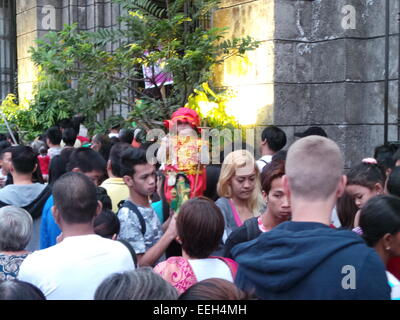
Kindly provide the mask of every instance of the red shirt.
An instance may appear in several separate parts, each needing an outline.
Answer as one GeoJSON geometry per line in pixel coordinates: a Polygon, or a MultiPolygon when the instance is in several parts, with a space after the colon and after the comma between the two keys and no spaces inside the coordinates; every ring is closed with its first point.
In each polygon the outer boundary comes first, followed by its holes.
{"type": "Polygon", "coordinates": [[[50,158],[47,154],[46,156],[38,155],[37,159],[38,157],[39,164],[42,174],[44,174],[48,175],[49,174],[49,170],[50,158]]]}

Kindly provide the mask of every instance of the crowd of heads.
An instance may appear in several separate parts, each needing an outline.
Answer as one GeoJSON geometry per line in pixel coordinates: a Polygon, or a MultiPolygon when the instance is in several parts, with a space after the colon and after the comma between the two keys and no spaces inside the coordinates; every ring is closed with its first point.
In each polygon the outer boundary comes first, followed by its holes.
{"type": "MultiPolygon", "coordinates": [[[[176,216],[176,242],[183,255],[189,259],[206,259],[216,253],[224,242],[231,243],[238,233],[228,228],[227,212],[236,206],[236,211],[243,210],[267,232],[284,222],[298,219],[305,203],[315,203],[335,207],[341,228],[351,230],[359,226],[366,245],[375,249],[386,263],[389,259],[400,255],[400,167],[400,149],[393,145],[379,146],[374,151],[374,158],[365,159],[351,168],[344,174],[344,158],[338,145],[328,138],[324,130],[315,126],[295,135],[300,138],[286,150],[287,138],[283,130],[275,126],[271,126],[262,131],[260,149],[263,155],[271,156],[270,160],[261,166],[249,150],[237,150],[223,155],[222,164],[206,178],[216,182],[207,190],[209,197],[196,197],[184,202],[176,216]],[[215,200],[223,198],[230,200],[230,207],[215,200]]],[[[108,178],[120,178],[132,194],[144,199],[151,198],[162,201],[161,220],[170,223],[170,209],[165,202],[165,185],[169,183],[157,164],[149,163],[146,147],[132,147],[136,140],[135,129],[122,129],[110,137],[107,133],[94,135],[90,141],[79,140],[79,127],[76,122],[64,120],[56,127],[49,128],[44,135],[28,146],[16,145],[5,140],[0,142],[0,155],[1,175],[12,180],[28,177],[33,182],[49,182],[54,203],[52,214],[56,223],[64,233],[70,232],[74,226],[86,227],[104,239],[117,240],[122,230],[121,222],[113,208],[112,198],[100,184],[108,178]],[[40,156],[50,158],[48,178],[42,172],[40,156]]],[[[141,266],[135,270],[115,273],[106,278],[98,287],[94,295],[95,300],[245,300],[257,298],[254,292],[242,290],[229,281],[213,277],[196,283],[180,294],[174,287],[150,267],[141,266]]],[[[27,210],[11,205],[0,207],[0,252],[23,252],[32,237],[34,217],[27,210]]],[[[24,281],[0,279],[0,300],[21,299],[42,300],[46,297],[38,288],[24,281]]],[[[15,132],[13,138],[20,139],[15,132]]]]}

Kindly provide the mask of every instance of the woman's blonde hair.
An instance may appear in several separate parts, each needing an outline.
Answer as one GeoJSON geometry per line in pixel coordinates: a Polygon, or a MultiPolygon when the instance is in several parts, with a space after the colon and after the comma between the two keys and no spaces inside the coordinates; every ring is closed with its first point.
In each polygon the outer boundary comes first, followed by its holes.
{"type": "Polygon", "coordinates": [[[232,195],[231,178],[235,175],[238,168],[242,168],[246,166],[254,166],[256,177],[256,184],[254,189],[249,200],[248,206],[255,216],[259,215],[264,203],[262,198],[260,177],[260,173],[258,167],[254,158],[250,152],[246,150],[239,150],[231,152],[227,155],[223,162],[217,187],[217,192],[220,197],[232,198],[233,194],[232,195]]]}

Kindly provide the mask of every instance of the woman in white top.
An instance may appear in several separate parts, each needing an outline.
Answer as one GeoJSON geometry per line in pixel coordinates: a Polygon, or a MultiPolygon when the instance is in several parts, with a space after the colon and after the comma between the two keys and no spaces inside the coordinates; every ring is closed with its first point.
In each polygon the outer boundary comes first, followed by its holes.
{"type": "Polygon", "coordinates": [[[220,210],[212,201],[204,197],[200,197],[186,201],[180,209],[176,223],[178,237],[177,240],[182,244],[182,257],[172,257],[154,267],[154,271],[160,275],[181,293],[197,282],[210,278],[221,278],[233,282],[236,273],[237,265],[233,260],[227,258],[217,257],[210,257],[210,254],[215,251],[219,244],[224,230],[224,220],[220,210]]]}

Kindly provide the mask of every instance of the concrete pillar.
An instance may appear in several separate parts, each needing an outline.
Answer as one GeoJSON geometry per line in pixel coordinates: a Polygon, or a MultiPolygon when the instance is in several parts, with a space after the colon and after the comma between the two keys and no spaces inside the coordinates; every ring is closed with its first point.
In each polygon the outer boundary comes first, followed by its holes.
{"type": "MultiPolygon", "coordinates": [[[[239,63],[228,62],[218,69],[220,73],[217,78],[220,83],[234,89],[248,85],[254,88],[248,90],[247,98],[243,98],[241,107],[249,111],[248,102],[258,100],[261,107],[263,99],[265,106],[257,110],[257,119],[251,123],[255,126],[273,124],[280,126],[287,132],[289,146],[294,140],[294,132],[303,131],[309,126],[314,125],[323,127],[331,138],[340,144],[346,159],[346,167],[350,167],[359,162],[363,157],[372,156],[374,147],[383,143],[384,117],[384,96],[385,0],[317,0],[313,1],[297,0],[258,0],[250,2],[239,0],[224,0],[215,15],[215,26],[229,26],[232,31],[226,37],[249,35],[264,42],[261,47],[248,55],[251,65],[243,74],[231,73],[230,68],[243,70],[239,63]],[[350,15],[354,12],[354,20],[350,15]],[[255,10],[248,10],[251,6],[255,10]]],[[[398,49],[398,28],[397,15],[399,11],[399,1],[390,1],[391,6],[390,26],[391,30],[390,45],[390,59],[389,140],[397,140],[397,91],[398,49]]]]}

